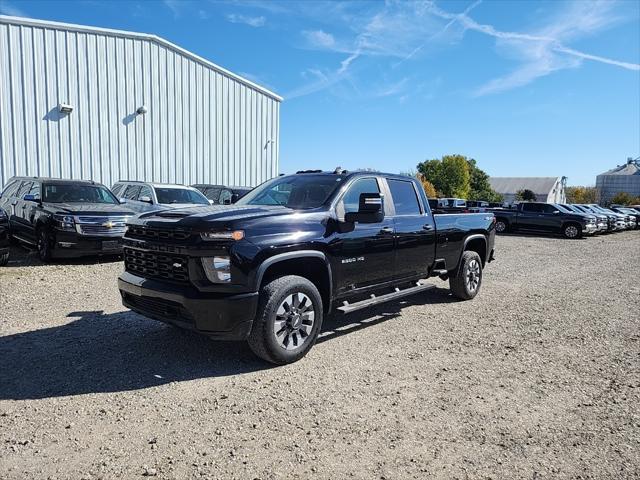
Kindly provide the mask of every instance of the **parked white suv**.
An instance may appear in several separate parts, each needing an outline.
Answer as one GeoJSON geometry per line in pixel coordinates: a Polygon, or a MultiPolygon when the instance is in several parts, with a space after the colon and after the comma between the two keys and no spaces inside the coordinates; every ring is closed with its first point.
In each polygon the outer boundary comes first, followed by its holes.
{"type": "Polygon", "coordinates": [[[177,208],[196,205],[210,205],[210,201],[199,191],[192,187],[181,185],[156,183],[133,181],[119,181],[112,186],[112,192],[123,202],[129,207],[138,213],[169,208],[177,208]]]}

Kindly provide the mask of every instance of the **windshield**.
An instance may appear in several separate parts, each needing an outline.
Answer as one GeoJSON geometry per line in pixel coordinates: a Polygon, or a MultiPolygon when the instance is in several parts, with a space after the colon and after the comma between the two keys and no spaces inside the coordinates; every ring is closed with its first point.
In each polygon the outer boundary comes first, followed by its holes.
{"type": "Polygon", "coordinates": [[[559,210],[565,213],[573,213],[572,211],[565,207],[559,204],[553,204],[553,206],[557,208],[559,210]]]}
{"type": "Polygon", "coordinates": [[[198,191],[184,188],[171,188],[155,187],[158,204],[196,204],[209,205],[208,199],[198,191]]]}
{"type": "Polygon", "coordinates": [[[295,175],[278,177],[262,184],[248,193],[238,201],[236,205],[279,205],[294,209],[306,209],[317,208],[324,204],[345,178],[339,175],[319,175],[301,174],[295,175]]]}
{"type": "Polygon", "coordinates": [[[112,204],[120,204],[116,198],[106,187],[97,185],[69,184],[43,184],[43,190],[42,201],[49,203],[89,203],[112,204]]]}

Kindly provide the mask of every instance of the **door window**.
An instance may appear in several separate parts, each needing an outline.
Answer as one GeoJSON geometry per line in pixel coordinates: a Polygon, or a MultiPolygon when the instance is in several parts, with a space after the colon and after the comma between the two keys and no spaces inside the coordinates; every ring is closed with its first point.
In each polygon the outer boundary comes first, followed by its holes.
{"type": "Polygon", "coordinates": [[[544,213],[552,214],[556,211],[559,211],[559,209],[553,205],[546,204],[548,205],[544,205],[544,213]]]}
{"type": "Polygon", "coordinates": [[[28,193],[28,194],[33,195],[37,198],[40,198],[40,184],[37,182],[33,182],[33,183],[28,193]]]}
{"type": "Polygon", "coordinates": [[[21,199],[27,194],[30,189],[33,182],[25,181],[18,190],[16,194],[16,196],[20,199],[21,199]]]}
{"type": "Polygon", "coordinates": [[[522,210],[523,212],[532,213],[541,213],[545,210],[543,210],[543,205],[534,203],[523,203],[522,206],[522,210]]]}
{"type": "Polygon", "coordinates": [[[139,199],[146,196],[147,197],[153,201],[153,193],[150,187],[146,185],[142,186],[137,197],[139,199]]]}
{"type": "Polygon", "coordinates": [[[359,201],[361,193],[378,193],[380,192],[377,180],[376,178],[362,178],[355,181],[349,188],[342,200],[343,213],[356,212],[359,210],[359,201]]]}
{"type": "Polygon", "coordinates": [[[141,186],[137,185],[129,185],[124,192],[123,196],[125,199],[132,200],[137,200],[139,192],[140,192],[141,188],[141,186]]]}
{"type": "Polygon", "coordinates": [[[18,181],[13,181],[6,186],[4,190],[0,196],[5,198],[8,197],[12,196],[15,192],[20,184],[20,182],[18,181]]]}
{"type": "Polygon", "coordinates": [[[413,183],[409,181],[398,180],[392,179],[388,179],[388,182],[395,208],[396,215],[421,215],[421,210],[413,183]]]}
{"type": "Polygon", "coordinates": [[[123,186],[123,184],[119,184],[119,183],[113,186],[111,190],[114,195],[118,196],[123,186]]]}

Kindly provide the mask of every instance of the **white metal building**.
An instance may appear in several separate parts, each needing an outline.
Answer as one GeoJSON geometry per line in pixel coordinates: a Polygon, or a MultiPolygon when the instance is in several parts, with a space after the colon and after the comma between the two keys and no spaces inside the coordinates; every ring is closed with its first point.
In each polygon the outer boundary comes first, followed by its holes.
{"type": "Polygon", "coordinates": [[[540,202],[557,203],[566,203],[566,195],[565,191],[566,185],[566,177],[490,177],[489,180],[492,189],[503,195],[505,203],[511,204],[516,200],[515,198],[518,191],[527,189],[532,191],[536,196],[536,200],[540,202]]]}
{"type": "Polygon", "coordinates": [[[119,179],[140,180],[174,183],[213,183],[253,186],[278,174],[279,148],[279,112],[281,97],[165,40],[151,35],[0,15],[0,188],[14,175],[43,176],[96,180],[110,186],[119,179]]]}
{"type": "Polygon", "coordinates": [[[596,187],[598,190],[601,202],[607,205],[617,193],[624,192],[629,194],[634,197],[640,197],[640,157],[636,159],[628,158],[626,163],[601,174],[596,177],[596,187]]]}

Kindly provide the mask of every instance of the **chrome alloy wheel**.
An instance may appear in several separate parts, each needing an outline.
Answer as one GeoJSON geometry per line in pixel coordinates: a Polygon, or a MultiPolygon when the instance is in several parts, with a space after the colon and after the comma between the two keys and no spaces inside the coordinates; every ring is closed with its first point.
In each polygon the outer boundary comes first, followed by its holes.
{"type": "Polygon", "coordinates": [[[573,225],[569,226],[565,228],[565,233],[568,238],[575,238],[577,237],[579,232],[577,227],[573,225]]]}
{"type": "Polygon", "coordinates": [[[480,266],[477,260],[473,259],[466,265],[464,277],[467,288],[470,292],[474,292],[479,288],[481,274],[480,270],[480,266]]]}
{"type": "Polygon", "coordinates": [[[495,228],[496,232],[501,233],[505,232],[506,230],[506,226],[505,222],[501,221],[497,221],[495,225],[495,228]]]}
{"type": "Polygon", "coordinates": [[[277,310],[273,330],[277,341],[280,346],[287,350],[294,350],[299,348],[307,342],[310,337],[313,328],[315,315],[314,306],[310,298],[302,292],[296,292],[286,297],[282,302],[277,310]]]}

